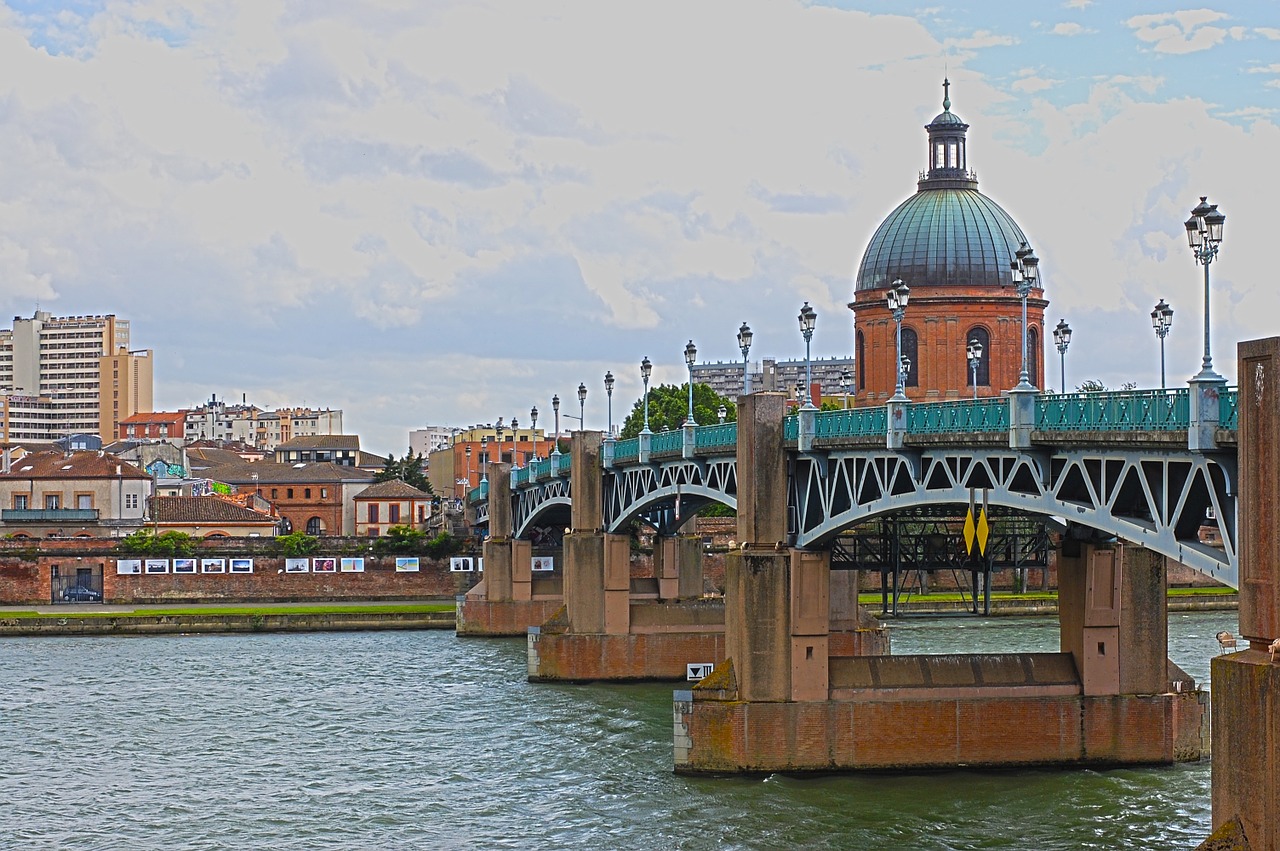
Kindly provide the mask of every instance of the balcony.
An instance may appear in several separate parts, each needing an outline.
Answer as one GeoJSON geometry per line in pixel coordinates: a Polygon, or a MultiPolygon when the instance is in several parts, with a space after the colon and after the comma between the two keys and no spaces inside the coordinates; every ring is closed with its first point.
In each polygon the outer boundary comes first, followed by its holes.
{"type": "Polygon", "coordinates": [[[76,523],[97,522],[99,514],[98,509],[4,509],[0,510],[0,522],[9,523],[76,523]]]}

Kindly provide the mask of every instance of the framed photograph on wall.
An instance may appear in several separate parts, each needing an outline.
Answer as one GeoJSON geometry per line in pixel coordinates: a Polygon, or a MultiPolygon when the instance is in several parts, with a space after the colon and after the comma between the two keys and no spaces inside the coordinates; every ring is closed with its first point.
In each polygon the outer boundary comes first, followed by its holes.
{"type": "Polygon", "coordinates": [[[146,574],[165,574],[169,573],[169,559],[146,559],[144,563],[146,574]]]}
{"type": "Polygon", "coordinates": [[[303,557],[301,558],[285,558],[285,573],[308,573],[310,570],[310,559],[303,557]]]}
{"type": "Polygon", "coordinates": [[[253,559],[247,558],[233,558],[230,561],[229,573],[253,573],[253,559]]]}
{"type": "Polygon", "coordinates": [[[533,556],[531,560],[531,570],[535,572],[545,572],[554,570],[554,557],[550,556],[533,556]]]}
{"type": "Polygon", "coordinates": [[[357,573],[364,572],[364,557],[344,557],[340,559],[340,572],[347,573],[357,573]]]}
{"type": "Polygon", "coordinates": [[[318,557],[313,560],[313,573],[333,573],[337,572],[337,559],[329,557],[318,557]]]}
{"type": "Polygon", "coordinates": [[[419,557],[397,557],[395,560],[395,568],[396,572],[419,572],[419,557]]]}
{"type": "Polygon", "coordinates": [[[225,559],[221,558],[205,558],[201,560],[201,572],[205,574],[221,574],[225,572],[225,559]]]}
{"type": "Polygon", "coordinates": [[[479,557],[475,559],[476,569],[479,572],[483,572],[484,568],[484,561],[483,557],[479,557]]]}
{"type": "Polygon", "coordinates": [[[474,569],[472,557],[451,557],[450,562],[450,572],[472,572],[474,569]]]}
{"type": "Polygon", "coordinates": [[[142,560],[138,559],[119,559],[116,563],[116,571],[117,575],[138,575],[143,573],[142,560]]]}
{"type": "Polygon", "coordinates": [[[196,563],[195,559],[189,558],[175,558],[172,562],[172,571],[176,574],[192,574],[196,573],[196,563]]]}

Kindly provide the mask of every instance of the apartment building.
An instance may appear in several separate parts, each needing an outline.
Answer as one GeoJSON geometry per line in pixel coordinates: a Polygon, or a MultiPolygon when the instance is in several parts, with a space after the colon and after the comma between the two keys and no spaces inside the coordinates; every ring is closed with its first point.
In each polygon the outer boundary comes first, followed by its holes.
{"type": "Polygon", "coordinates": [[[186,411],[184,434],[187,441],[207,440],[238,441],[270,452],[279,445],[299,437],[312,437],[322,435],[341,435],[343,412],[339,409],[317,409],[298,407],[287,407],[269,411],[243,401],[239,404],[229,404],[213,395],[208,402],[186,411]]]}
{"type": "Polygon", "coordinates": [[[2,440],[51,440],[67,434],[84,433],[113,438],[122,419],[152,407],[153,381],[153,355],[151,350],[130,350],[129,322],[112,315],[55,317],[50,312],[38,311],[30,318],[14,317],[12,329],[0,329],[0,427],[2,440]]]}

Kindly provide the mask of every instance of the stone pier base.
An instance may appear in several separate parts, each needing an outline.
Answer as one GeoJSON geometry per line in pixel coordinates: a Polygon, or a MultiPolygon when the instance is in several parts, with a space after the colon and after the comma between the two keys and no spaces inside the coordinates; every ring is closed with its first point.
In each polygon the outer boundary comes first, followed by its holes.
{"type": "Polygon", "coordinates": [[[865,669],[855,679],[873,686],[865,689],[851,684],[841,699],[795,702],[737,701],[731,662],[691,690],[675,692],[674,715],[675,769],[678,773],[951,769],[958,767],[1085,766],[1160,764],[1197,760],[1208,755],[1208,694],[1202,691],[1135,696],[1083,696],[1069,657],[1064,654],[1011,654],[995,665],[975,657],[870,657],[848,662],[865,669]],[[970,680],[986,680],[978,696],[970,680]]]}
{"type": "Polygon", "coordinates": [[[1213,729],[1212,802],[1213,824],[1219,826],[1237,816],[1252,849],[1280,849],[1280,684],[1280,656],[1273,664],[1267,651],[1250,649],[1242,652],[1213,658],[1211,668],[1214,722],[1213,729]]]}
{"type": "Polygon", "coordinates": [[[465,595],[458,597],[456,615],[456,632],[461,636],[501,637],[526,635],[529,627],[544,623],[558,610],[563,607],[563,599],[558,595],[549,598],[518,601],[490,601],[483,598],[465,595]]]}

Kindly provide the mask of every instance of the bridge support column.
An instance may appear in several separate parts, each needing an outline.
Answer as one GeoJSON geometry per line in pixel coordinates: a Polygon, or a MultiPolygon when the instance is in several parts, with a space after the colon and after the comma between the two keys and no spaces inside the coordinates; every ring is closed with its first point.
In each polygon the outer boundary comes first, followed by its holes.
{"type": "Polygon", "coordinates": [[[459,635],[491,636],[523,635],[531,625],[542,623],[561,604],[560,600],[533,600],[530,542],[512,538],[513,526],[510,464],[496,463],[490,466],[489,497],[489,534],[482,546],[485,570],[483,579],[465,595],[459,597],[457,605],[456,628],[459,635]]]}
{"type": "MultiPolygon", "coordinates": [[[[697,599],[687,606],[648,599],[632,601],[630,536],[603,532],[602,440],[600,432],[574,432],[572,448],[572,530],[564,540],[564,608],[540,625],[528,629],[528,673],[530,681],[563,681],[684,679],[688,663],[717,663],[724,658],[723,607],[718,601],[706,603],[697,599]]],[[[684,561],[698,565],[700,595],[700,563],[685,558],[683,539],[673,539],[670,563],[676,571],[676,592],[680,591],[684,561]]]]}
{"type": "Polygon", "coordinates": [[[703,592],[702,542],[699,536],[679,535],[675,536],[655,536],[653,550],[654,574],[658,582],[658,592],[660,600],[689,599],[700,597],[703,592]]]}
{"type": "Polygon", "coordinates": [[[1239,536],[1239,631],[1249,642],[1246,650],[1214,658],[1211,665],[1213,721],[1212,822],[1216,832],[1237,818],[1252,849],[1280,849],[1280,654],[1270,652],[1271,642],[1280,636],[1280,539],[1275,532],[1280,525],[1280,337],[1242,342],[1238,346],[1238,466],[1240,485],[1237,515],[1239,536]]]}

